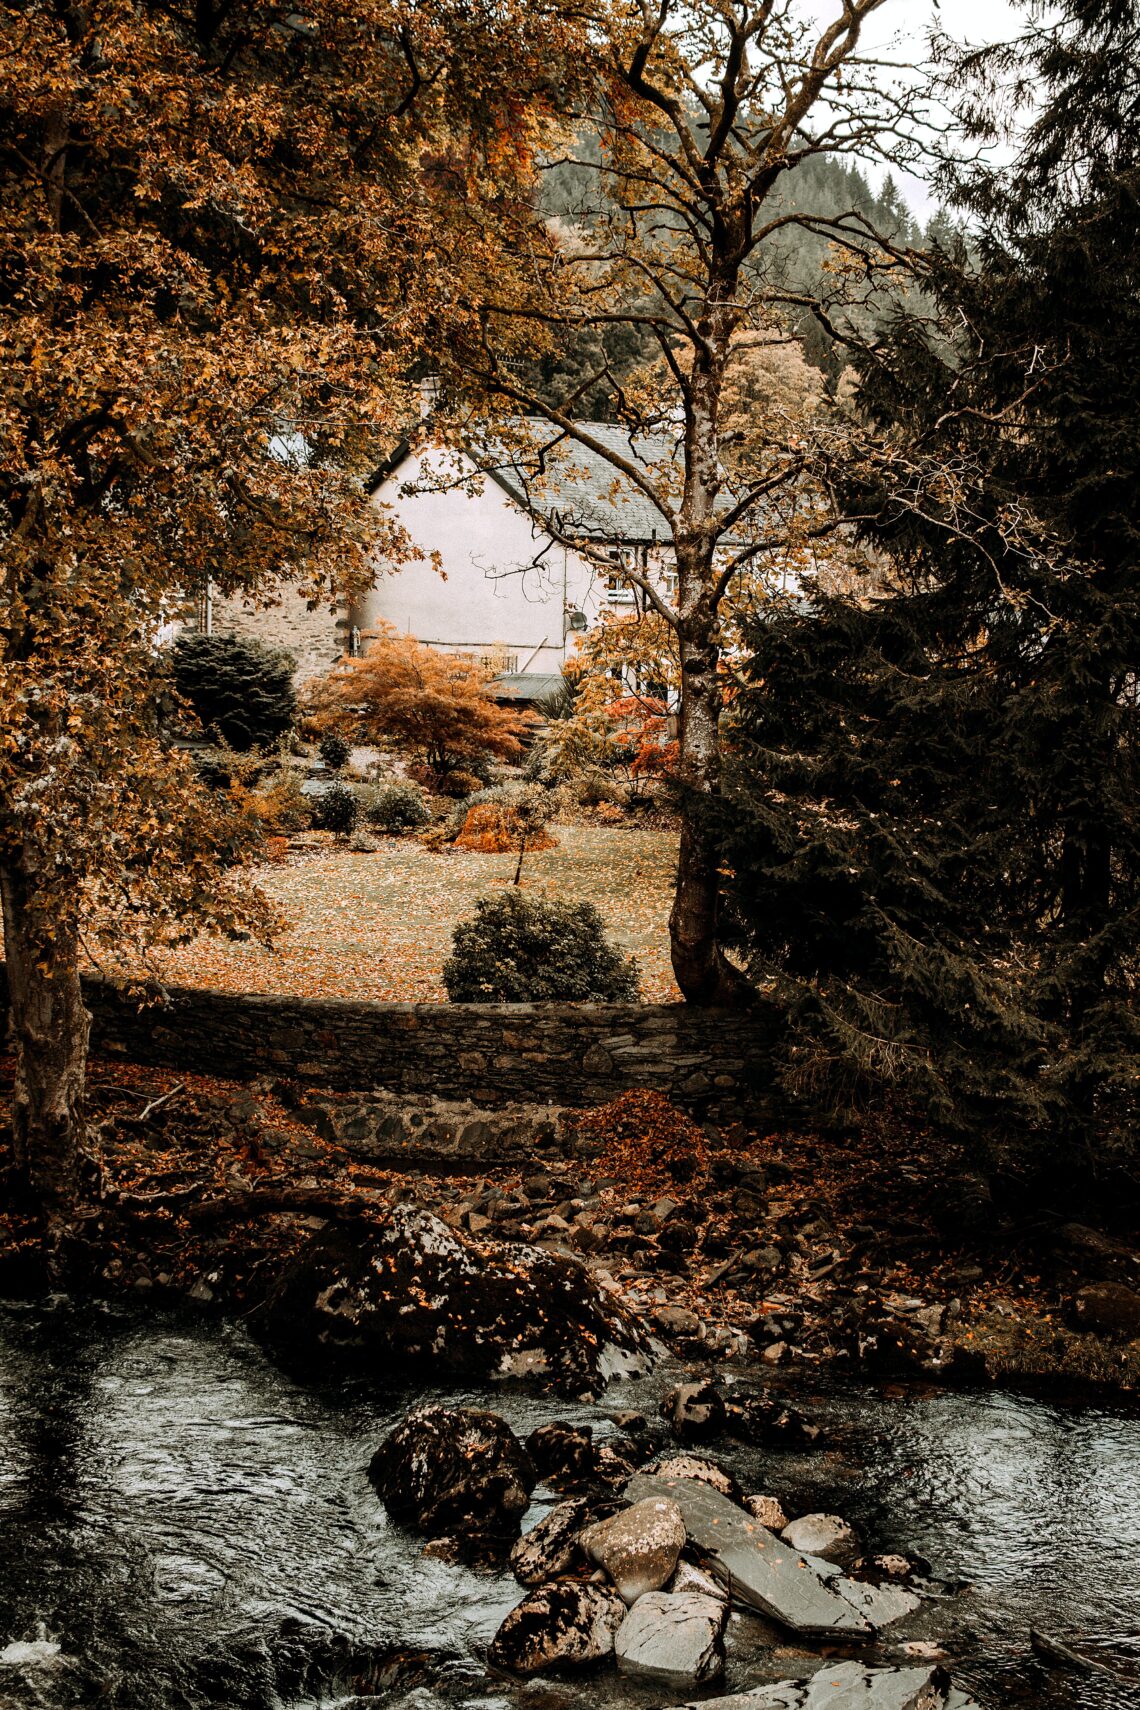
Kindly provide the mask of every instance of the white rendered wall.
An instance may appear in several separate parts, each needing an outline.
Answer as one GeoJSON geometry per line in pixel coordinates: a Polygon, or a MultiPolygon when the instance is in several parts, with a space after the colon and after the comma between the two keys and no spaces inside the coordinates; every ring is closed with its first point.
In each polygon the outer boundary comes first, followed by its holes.
{"type": "Polygon", "coordinates": [[[432,453],[425,451],[410,456],[376,491],[374,502],[391,506],[424,556],[389,571],[380,566],[374,587],[354,607],[353,622],[364,632],[384,622],[422,642],[450,650],[502,648],[517,672],[554,673],[561,669],[570,647],[565,618],[568,610],[580,610],[594,623],[602,603],[594,568],[576,553],[554,543],[490,477],[483,477],[481,492],[457,488],[403,492],[402,488],[431,480],[432,453]],[[440,571],[432,567],[431,554],[439,553],[440,571]]]}

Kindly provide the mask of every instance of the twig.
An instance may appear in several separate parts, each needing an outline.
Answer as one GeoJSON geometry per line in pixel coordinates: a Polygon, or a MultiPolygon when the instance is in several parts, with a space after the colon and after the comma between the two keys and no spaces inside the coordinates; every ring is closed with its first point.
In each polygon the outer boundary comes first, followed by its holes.
{"type": "Polygon", "coordinates": [[[159,1097],[151,1100],[134,1120],[143,1124],[154,1112],[185,1090],[185,1083],[178,1083],[175,1087],[159,1097]]]}

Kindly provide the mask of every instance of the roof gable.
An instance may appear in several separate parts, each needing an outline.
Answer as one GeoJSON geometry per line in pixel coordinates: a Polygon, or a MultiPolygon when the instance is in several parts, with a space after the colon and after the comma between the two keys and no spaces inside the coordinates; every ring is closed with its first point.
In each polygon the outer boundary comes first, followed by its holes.
{"type": "MultiPolygon", "coordinates": [[[[525,452],[488,440],[484,456],[464,449],[473,467],[498,484],[523,511],[562,534],[582,539],[648,544],[671,537],[668,518],[646,493],[598,451],[586,447],[544,421],[519,418],[517,426],[529,440],[525,452]]],[[[669,466],[678,467],[680,440],[668,435],[636,436],[613,424],[586,422],[579,424],[597,442],[657,479],[669,466]]],[[[366,491],[373,494],[419,447],[406,439],[366,483],[366,491]]]]}

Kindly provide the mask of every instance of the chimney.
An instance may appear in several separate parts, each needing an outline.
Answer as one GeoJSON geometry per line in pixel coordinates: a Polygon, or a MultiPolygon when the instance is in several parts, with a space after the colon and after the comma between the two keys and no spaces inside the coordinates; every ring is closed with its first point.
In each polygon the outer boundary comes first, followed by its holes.
{"type": "Polygon", "coordinates": [[[421,378],[418,384],[420,403],[420,419],[426,421],[432,414],[438,405],[440,394],[440,379],[438,373],[430,373],[421,378]]]}

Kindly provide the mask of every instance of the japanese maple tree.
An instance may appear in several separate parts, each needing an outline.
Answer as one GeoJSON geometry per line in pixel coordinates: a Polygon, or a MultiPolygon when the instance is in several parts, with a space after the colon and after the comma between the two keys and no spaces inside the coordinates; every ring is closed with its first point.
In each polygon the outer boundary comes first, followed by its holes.
{"type": "Polygon", "coordinates": [[[316,717],[326,727],[351,735],[355,740],[398,748],[425,765],[440,781],[450,772],[491,757],[515,761],[522,753],[521,737],[533,720],[530,714],[499,703],[493,695],[493,664],[455,654],[447,654],[384,626],[359,658],[345,658],[312,691],[316,717]]]}

